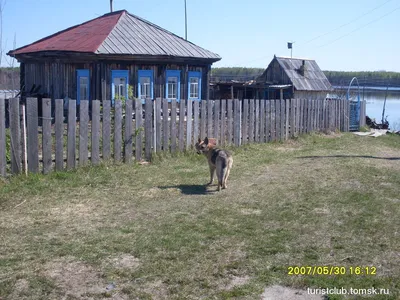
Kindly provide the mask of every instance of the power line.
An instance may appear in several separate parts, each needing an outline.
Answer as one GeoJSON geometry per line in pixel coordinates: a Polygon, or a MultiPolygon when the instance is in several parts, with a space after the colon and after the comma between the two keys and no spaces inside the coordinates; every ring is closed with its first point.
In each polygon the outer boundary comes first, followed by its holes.
{"type": "Polygon", "coordinates": [[[309,40],[304,43],[305,44],[309,43],[317,39],[332,33],[339,29],[340,29],[357,21],[367,15],[383,6],[389,2],[394,1],[392,0],[388,0],[382,4],[377,6],[360,16],[334,29],[330,31],[315,37],[309,40]]]}
{"type": "Polygon", "coordinates": [[[391,14],[396,11],[400,9],[400,6],[393,10],[370,22],[360,27],[359,27],[352,31],[348,33],[343,35],[336,39],[326,44],[320,46],[317,48],[321,48],[329,45],[351,34],[366,27],[371,24],[376,22],[391,14]]]}

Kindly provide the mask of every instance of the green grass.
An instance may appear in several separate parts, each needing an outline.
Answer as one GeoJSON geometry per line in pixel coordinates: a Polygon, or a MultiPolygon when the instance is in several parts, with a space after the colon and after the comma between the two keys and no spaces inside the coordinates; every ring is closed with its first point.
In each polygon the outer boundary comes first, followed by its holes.
{"type": "MultiPolygon", "coordinates": [[[[215,192],[217,186],[205,187],[209,175],[206,159],[191,152],[174,156],[158,156],[151,165],[106,165],[84,168],[71,172],[13,177],[0,183],[0,299],[81,299],[87,297],[98,299],[117,295],[130,299],[258,299],[268,285],[279,285],[304,289],[308,287],[383,288],[390,290],[390,296],[378,296],[373,299],[398,299],[400,288],[400,139],[397,135],[376,138],[360,137],[349,134],[326,136],[314,134],[283,143],[256,144],[233,148],[234,164],[227,190],[215,192]],[[310,275],[298,276],[288,275],[288,266],[313,266],[376,267],[376,275],[310,275]],[[117,285],[115,289],[107,292],[106,287],[111,281],[117,285]]],[[[339,295],[329,299],[342,299],[339,295]]]]}

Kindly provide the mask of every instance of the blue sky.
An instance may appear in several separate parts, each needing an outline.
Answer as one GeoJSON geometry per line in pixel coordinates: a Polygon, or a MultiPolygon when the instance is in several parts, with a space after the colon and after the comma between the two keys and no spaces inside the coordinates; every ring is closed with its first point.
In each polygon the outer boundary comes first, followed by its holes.
{"type": "MultiPolygon", "coordinates": [[[[399,32],[400,28],[400,0],[337,0],[333,1],[313,0],[296,1],[292,0],[269,1],[262,0],[187,0],[188,24],[188,39],[198,45],[219,54],[223,59],[213,66],[267,67],[273,56],[290,56],[290,52],[287,48],[287,41],[294,41],[293,57],[311,58],[316,60],[322,70],[371,71],[383,70],[400,72],[399,50],[400,46],[399,32]]],[[[6,42],[6,52],[12,48],[14,34],[16,34],[17,48],[66,28],[86,21],[109,12],[109,0],[6,0],[3,15],[3,49],[6,42]]],[[[184,0],[114,0],[114,10],[125,9],[180,36],[184,36],[184,0]]],[[[3,58],[3,65],[7,64],[3,58]]]]}

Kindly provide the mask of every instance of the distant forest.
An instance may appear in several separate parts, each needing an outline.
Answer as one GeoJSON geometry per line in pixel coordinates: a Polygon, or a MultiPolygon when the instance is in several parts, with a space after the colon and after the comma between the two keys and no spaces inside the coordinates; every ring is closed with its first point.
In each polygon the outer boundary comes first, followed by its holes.
{"type": "MultiPolygon", "coordinates": [[[[371,72],[355,72],[333,71],[323,71],[332,85],[337,86],[348,86],[348,85],[353,77],[357,77],[358,81],[361,86],[380,86],[384,87],[389,86],[396,87],[400,87],[400,72],[394,72],[379,71],[371,72]]],[[[211,68],[211,79],[214,81],[227,81],[234,80],[241,81],[254,80],[266,70],[262,68],[251,68],[229,67],[223,67],[219,68],[211,68]]],[[[19,89],[19,68],[0,68],[0,89],[19,89]]]]}
{"type": "MultiPolygon", "coordinates": [[[[396,72],[376,71],[372,72],[368,71],[360,72],[330,71],[323,71],[332,85],[335,86],[348,86],[353,77],[357,77],[360,86],[385,86],[400,87],[400,73],[396,72]]],[[[211,73],[212,79],[216,81],[235,80],[241,81],[244,80],[251,80],[255,79],[265,71],[265,69],[259,68],[251,68],[229,67],[222,67],[220,68],[212,68],[211,73]]]]}

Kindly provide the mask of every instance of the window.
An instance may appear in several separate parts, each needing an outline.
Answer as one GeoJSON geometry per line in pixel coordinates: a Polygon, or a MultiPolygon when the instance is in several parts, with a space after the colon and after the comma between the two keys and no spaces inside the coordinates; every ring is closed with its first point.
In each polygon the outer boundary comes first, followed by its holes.
{"type": "Polygon", "coordinates": [[[138,86],[138,97],[142,99],[149,98],[153,98],[153,71],[151,70],[139,70],[138,73],[138,79],[139,77],[138,86]]]}
{"type": "Polygon", "coordinates": [[[117,99],[122,99],[126,100],[128,95],[128,74],[129,74],[128,70],[112,70],[112,105],[114,104],[114,100],[117,99]]]}
{"type": "Polygon", "coordinates": [[[171,99],[176,99],[178,102],[180,99],[180,71],[178,70],[167,70],[166,73],[166,98],[170,100],[171,99]]]}
{"type": "Polygon", "coordinates": [[[89,80],[89,70],[87,69],[80,69],[78,70],[77,71],[77,105],[79,105],[81,100],[89,100],[89,90],[90,92],[89,85],[90,81],[89,80]]]}
{"type": "Polygon", "coordinates": [[[193,99],[200,100],[201,98],[201,72],[189,72],[188,89],[188,91],[189,99],[193,99]]]}

